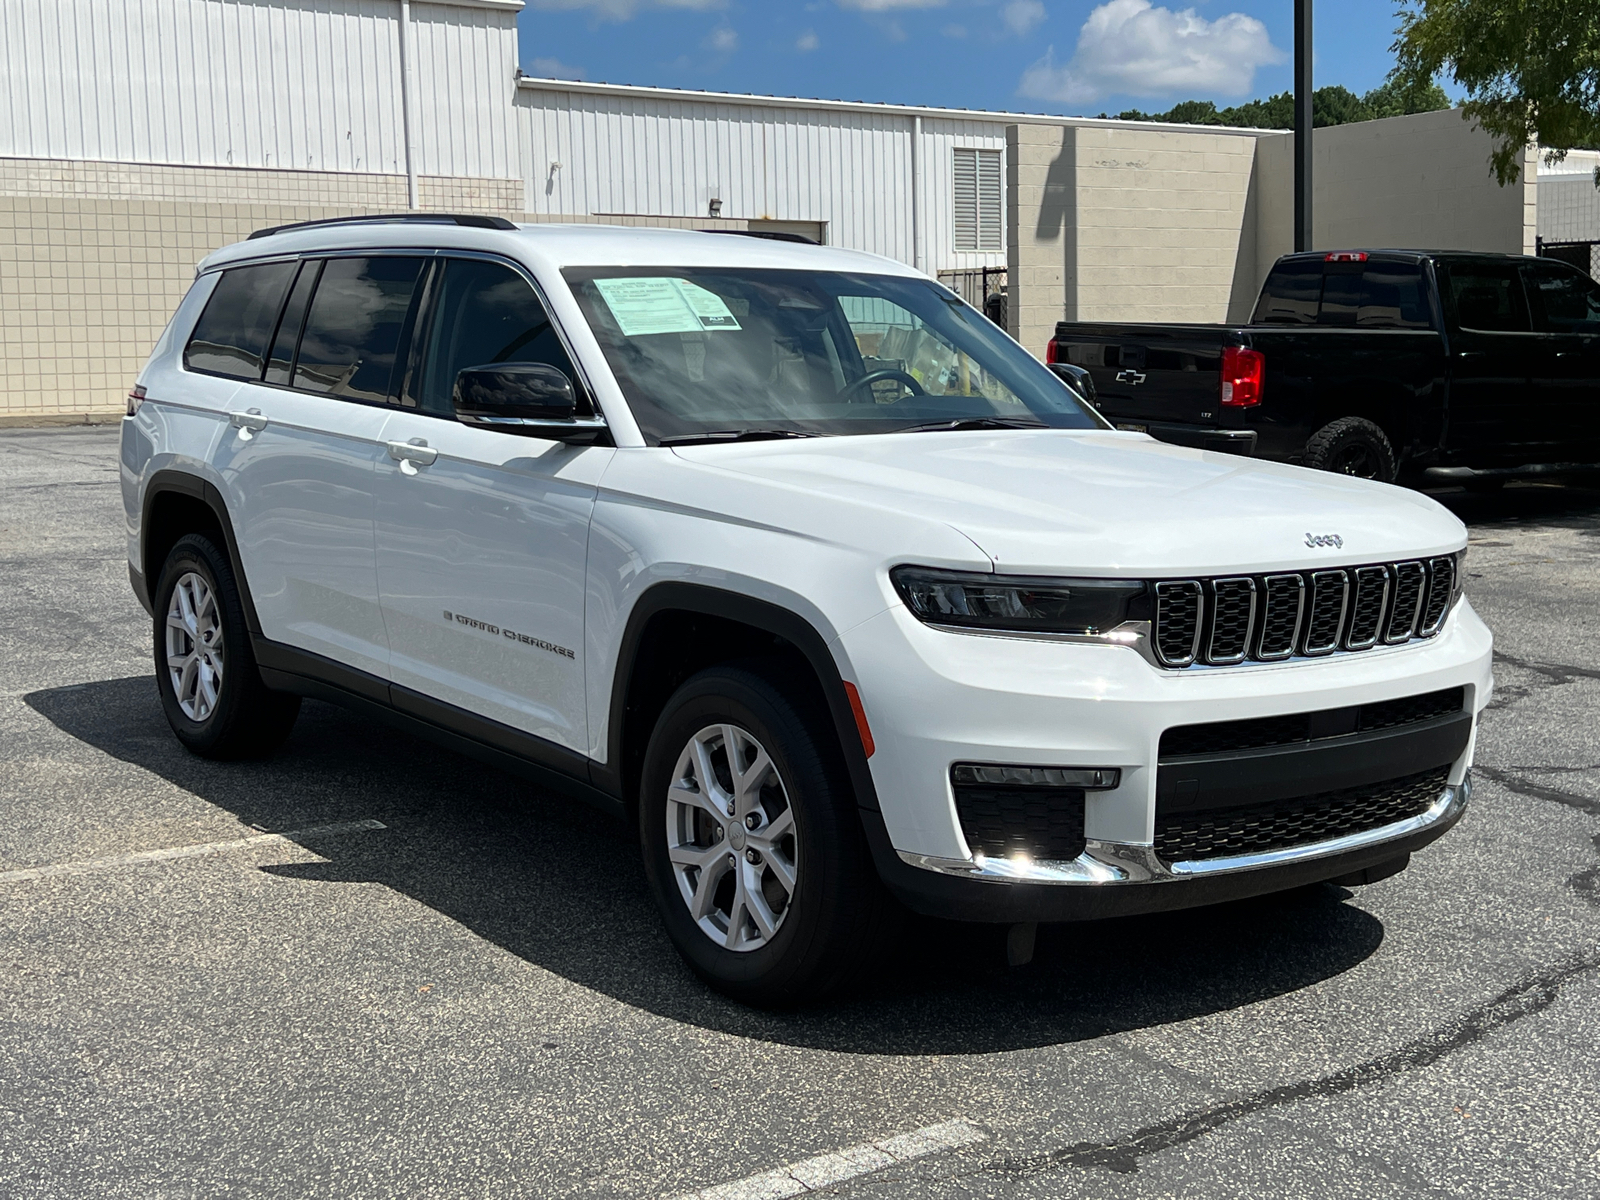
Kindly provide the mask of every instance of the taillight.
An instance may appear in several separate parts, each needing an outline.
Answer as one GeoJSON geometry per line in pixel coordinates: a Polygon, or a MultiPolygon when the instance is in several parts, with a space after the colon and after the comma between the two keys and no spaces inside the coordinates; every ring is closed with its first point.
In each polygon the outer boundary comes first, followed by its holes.
{"type": "Polygon", "coordinates": [[[1260,352],[1240,347],[1226,347],[1223,351],[1221,371],[1221,405],[1242,408],[1261,404],[1264,373],[1264,355],[1260,352]]]}
{"type": "Polygon", "coordinates": [[[126,414],[130,417],[135,415],[147,395],[146,388],[141,385],[137,385],[128,392],[126,414]]]}
{"type": "Polygon", "coordinates": [[[1329,252],[1325,257],[1325,262],[1367,262],[1368,256],[1367,252],[1351,251],[1329,252]]]}
{"type": "Polygon", "coordinates": [[[1059,349],[1057,340],[1053,338],[1048,341],[1046,348],[1045,364],[1056,364],[1059,360],[1059,349]]]}

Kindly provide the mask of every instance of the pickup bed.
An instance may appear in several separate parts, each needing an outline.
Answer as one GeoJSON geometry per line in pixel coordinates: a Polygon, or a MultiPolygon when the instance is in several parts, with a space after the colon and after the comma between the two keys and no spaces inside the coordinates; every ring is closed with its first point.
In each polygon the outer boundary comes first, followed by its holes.
{"type": "Polygon", "coordinates": [[[1377,479],[1489,485],[1510,477],[1567,471],[1600,464],[1600,286],[1577,268],[1554,260],[1507,255],[1370,250],[1288,255],[1273,265],[1248,325],[1211,325],[1060,322],[1045,356],[1066,376],[1071,365],[1088,370],[1099,410],[1115,424],[1176,443],[1249,454],[1377,479]]]}

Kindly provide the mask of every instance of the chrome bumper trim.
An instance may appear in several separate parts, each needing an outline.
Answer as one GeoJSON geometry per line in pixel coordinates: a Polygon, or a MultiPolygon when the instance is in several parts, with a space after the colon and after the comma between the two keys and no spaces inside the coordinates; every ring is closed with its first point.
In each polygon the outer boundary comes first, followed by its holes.
{"type": "Polygon", "coordinates": [[[1166,863],[1157,857],[1152,845],[1089,840],[1082,855],[1071,861],[973,858],[957,859],[898,851],[901,861],[918,868],[985,882],[1082,886],[1161,883],[1249,871],[1334,856],[1395,840],[1457,818],[1468,804],[1472,789],[1470,771],[1459,785],[1446,786],[1434,804],[1420,815],[1360,833],[1286,849],[1218,859],[1166,863]]]}

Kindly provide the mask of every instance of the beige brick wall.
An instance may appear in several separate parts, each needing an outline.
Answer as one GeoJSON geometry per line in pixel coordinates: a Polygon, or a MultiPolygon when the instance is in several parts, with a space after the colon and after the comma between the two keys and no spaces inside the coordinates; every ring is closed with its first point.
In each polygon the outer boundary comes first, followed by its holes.
{"type": "MultiPolygon", "coordinates": [[[[0,424],[32,423],[41,419],[108,417],[122,412],[126,393],[205,254],[265,226],[334,216],[405,210],[405,177],[311,172],[145,166],[0,158],[0,398],[0,424]]],[[[488,211],[516,217],[524,204],[522,180],[422,178],[419,188],[421,207],[438,211],[488,211]]]]}
{"type": "Polygon", "coordinates": [[[1243,240],[1247,257],[1253,257],[1253,238],[1242,239],[1255,155],[1255,138],[1237,135],[1100,128],[1078,130],[1076,171],[1078,212],[1076,302],[1080,320],[1221,322],[1226,319],[1243,240]]]}
{"type": "Polygon", "coordinates": [[[1042,358],[1057,321],[1077,316],[1069,280],[1076,276],[1076,139],[1080,131],[1075,128],[1043,125],[1013,125],[1007,127],[1007,331],[1028,350],[1042,358]]]}

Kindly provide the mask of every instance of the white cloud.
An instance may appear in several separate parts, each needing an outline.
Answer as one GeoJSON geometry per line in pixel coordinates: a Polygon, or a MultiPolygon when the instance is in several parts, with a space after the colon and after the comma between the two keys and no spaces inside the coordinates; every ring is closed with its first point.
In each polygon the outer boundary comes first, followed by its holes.
{"type": "Polygon", "coordinates": [[[941,31],[944,37],[955,39],[965,39],[968,35],[968,31],[965,26],[957,23],[951,23],[943,27],[941,31]]]}
{"type": "Polygon", "coordinates": [[[1047,13],[1041,0],[1011,0],[1001,10],[1001,18],[1008,32],[1020,36],[1025,36],[1046,19],[1047,13]]]}
{"type": "Polygon", "coordinates": [[[706,11],[726,9],[727,0],[530,0],[531,8],[541,11],[589,11],[599,20],[626,21],[635,16],[640,10],[649,8],[706,11]]]}
{"type": "Polygon", "coordinates": [[[1176,12],[1152,6],[1150,0],[1111,0],[1093,10],[1081,29],[1072,61],[1058,67],[1052,47],[1023,73],[1018,90],[1021,96],[1072,104],[1089,102],[1108,94],[1159,96],[1177,92],[1243,95],[1252,92],[1254,70],[1260,66],[1284,61],[1284,53],[1272,45],[1263,22],[1242,13],[1230,13],[1208,22],[1191,8],[1176,12]]]}
{"type": "Polygon", "coordinates": [[[720,54],[730,54],[738,49],[739,39],[737,32],[730,27],[724,26],[713,30],[704,43],[706,48],[720,54]]]}
{"type": "Polygon", "coordinates": [[[893,10],[934,8],[943,6],[947,0],[836,0],[840,8],[868,12],[883,12],[893,10]]]}
{"type": "Polygon", "coordinates": [[[585,76],[584,69],[568,65],[553,57],[535,57],[529,62],[530,74],[543,78],[571,80],[583,80],[585,76]]]}
{"type": "Polygon", "coordinates": [[[808,30],[798,38],[795,44],[795,50],[802,52],[808,52],[815,51],[820,46],[820,40],[814,31],[808,30]]]}

